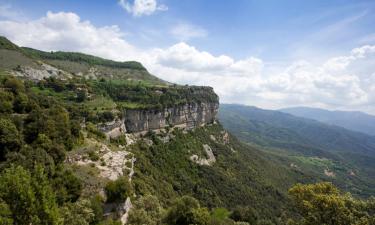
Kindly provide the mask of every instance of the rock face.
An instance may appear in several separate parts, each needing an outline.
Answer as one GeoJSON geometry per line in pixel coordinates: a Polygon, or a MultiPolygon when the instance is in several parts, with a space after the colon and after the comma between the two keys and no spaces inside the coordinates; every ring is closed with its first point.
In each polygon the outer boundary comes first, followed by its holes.
{"type": "Polygon", "coordinates": [[[201,102],[203,103],[194,103],[179,105],[172,107],[167,108],[160,110],[140,109],[136,109],[126,110],[125,115],[124,121],[126,132],[133,133],[141,132],[151,130],[155,130],[164,128],[168,126],[178,126],[183,127],[189,129],[214,122],[216,115],[218,111],[219,104],[215,102],[211,102],[207,103],[201,102]]]}
{"type": "Polygon", "coordinates": [[[106,123],[98,125],[98,129],[105,133],[106,137],[109,138],[114,138],[118,137],[127,131],[126,130],[124,123],[124,120],[116,119],[116,120],[106,123]]]}

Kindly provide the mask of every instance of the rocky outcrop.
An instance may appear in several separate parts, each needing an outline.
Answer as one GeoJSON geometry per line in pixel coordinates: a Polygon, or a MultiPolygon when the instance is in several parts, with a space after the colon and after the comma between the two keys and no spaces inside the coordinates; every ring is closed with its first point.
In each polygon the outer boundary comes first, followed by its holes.
{"type": "Polygon", "coordinates": [[[125,133],[126,131],[124,120],[116,119],[116,120],[98,125],[98,129],[104,133],[108,139],[111,138],[116,138],[125,133]]]}
{"type": "Polygon", "coordinates": [[[207,158],[201,158],[197,155],[195,155],[195,154],[190,157],[190,160],[200,165],[204,165],[209,166],[216,162],[216,159],[214,154],[210,146],[206,144],[204,144],[203,147],[205,151],[207,158]]]}
{"type": "Polygon", "coordinates": [[[219,104],[215,102],[208,103],[194,103],[179,105],[172,107],[165,108],[161,110],[155,109],[132,109],[126,110],[125,115],[124,121],[126,132],[133,133],[141,132],[145,131],[152,130],[162,129],[169,126],[177,126],[189,129],[193,128],[214,122],[216,115],[218,111],[219,104]]]}

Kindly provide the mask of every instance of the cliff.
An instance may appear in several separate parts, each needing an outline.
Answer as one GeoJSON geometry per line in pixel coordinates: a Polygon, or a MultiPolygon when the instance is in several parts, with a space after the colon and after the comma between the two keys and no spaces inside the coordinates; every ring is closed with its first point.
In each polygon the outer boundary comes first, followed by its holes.
{"type": "MultiPolygon", "coordinates": [[[[105,133],[109,137],[113,138],[119,136],[124,133],[135,133],[146,132],[150,130],[157,130],[169,127],[178,127],[190,129],[214,122],[219,109],[219,99],[211,87],[187,86],[174,86],[161,88],[153,86],[154,87],[144,87],[138,90],[133,87],[129,87],[117,90],[116,93],[121,93],[121,98],[129,101],[123,107],[123,111],[120,116],[111,122],[103,123],[98,125],[99,130],[105,133]]],[[[115,94],[111,93],[114,99],[117,98],[115,94]]],[[[109,88],[109,90],[114,90],[114,88],[109,88]]]]}
{"type": "Polygon", "coordinates": [[[219,103],[217,102],[204,102],[200,103],[189,103],[172,107],[165,108],[160,110],[149,110],[145,109],[139,110],[136,109],[126,110],[124,118],[125,127],[127,132],[132,133],[141,132],[151,130],[161,129],[170,126],[177,126],[189,129],[197,127],[203,125],[211,123],[215,120],[216,115],[218,111],[219,103]]]}

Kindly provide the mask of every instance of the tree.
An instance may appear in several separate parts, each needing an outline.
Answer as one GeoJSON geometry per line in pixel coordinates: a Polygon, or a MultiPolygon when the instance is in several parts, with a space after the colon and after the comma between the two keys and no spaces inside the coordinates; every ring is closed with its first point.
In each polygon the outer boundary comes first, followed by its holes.
{"type": "Polygon", "coordinates": [[[12,92],[16,94],[25,91],[25,87],[22,81],[14,77],[7,77],[7,78],[4,83],[4,86],[7,88],[11,89],[12,92]]]}
{"type": "Polygon", "coordinates": [[[41,166],[36,166],[33,175],[31,173],[20,166],[7,168],[0,176],[0,198],[9,206],[14,224],[26,225],[33,224],[58,224],[59,220],[59,217],[57,205],[55,201],[55,197],[41,166]]]}
{"type": "Polygon", "coordinates": [[[83,186],[81,180],[75,176],[73,172],[70,170],[62,168],[59,166],[52,182],[54,187],[57,194],[57,200],[60,205],[64,203],[65,202],[73,202],[77,201],[81,194],[83,186]]]}
{"type": "Polygon", "coordinates": [[[11,92],[5,91],[0,90],[0,113],[11,113],[13,109],[13,104],[14,96],[11,92]]]}
{"type": "Polygon", "coordinates": [[[105,192],[107,196],[107,201],[110,202],[124,202],[128,196],[131,196],[133,190],[131,185],[127,177],[121,177],[116,180],[116,181],[109,181],[105,187],[105,192]]]}
{"type": "Polygon", "coordinates": [[[7,153],[10,152],[15,151],[19,151],[19,150],[21,146],[21,139],[20,134],[17,128],[11,120],[7,119],[0,119],[0,161],[4,160],[7,153]]]}
{"type": "Polygon", "coordinates": [[[12,225],[13,223],[13,221],[11,211],[8,205],[1,199],[0,200],[0,224],[3,225],[12,225]]]}
{"type": "Polygon", "coordinates": [[[159,200],[154,196],[149,195],[143,196],[136,201],[134,202],[133,207],[130,212],[129,215],[128,225],[141,225],[145,224],[150,225],[161,225],[162,223],[163,213],[163,209],[160,204],[159,200]]]}
{"type": "Polygon", "coordinates": [[[87,98],[87,92],[84,88],[84,90],[78,90],[76,94],[77,94],[76,101],[79,102],[84,102],[87,98]]]}
{"type": "Polygon", "coordinates": [[[235,208],[230,217],[232,219],[235,221],[249,222],[250,224],[254,224],[257,222],[258,218],[258,216],[256,212],[253,208],[249,207],[239,207],[235,208]]]}
{"type": "Polygon", "coordinates": [[[94,213],[90,206],[90,201],[86,200],[82,200],[74,203],[68,203],[63,206],[60,210],[63,219],[63,223],[61,224],[68,225],[89,225],[94,219],[94,213]]]}
{"type": "Polygon", "coordinates": [[[297,210],[302,217],[302,219],[296,223],[296,222],[292,220],[288,224],[312,225],[319,224],[335,225],[350,224],[370,224],[370,220],[374,220],[374,216],[368,208],[369,204],[364,201],[355,199],[349,194],[343,194],[332,184],[324,181],[323,183],[311,184],[306,185],[298,184],[293,187],[289,190],[289,194],[295,204],[297,210]]]}
{"type": "Polygon", "coordinates": [[[183,196],[175,201],[170,207],[166,216],[164,220],[167,224],[172,225],[188,225],[192,224],[199,225],[205,225],[209,224],[210,218],[209,211],[205,208],[200,207],[199,202],[195,198],[188,196],[183,196]]]}

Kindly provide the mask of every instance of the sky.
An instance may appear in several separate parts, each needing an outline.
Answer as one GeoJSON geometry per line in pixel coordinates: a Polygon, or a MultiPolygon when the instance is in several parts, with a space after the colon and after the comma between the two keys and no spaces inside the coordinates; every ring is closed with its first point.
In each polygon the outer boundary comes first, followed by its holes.
{"type": "Polygon", "coordinates": [[[221,103],[236,103],[256,106],[269,109],[299,106],[319,107],[334,110],[355,110],[375,114],[375,0],[249,0],[59,0],[0,0],[0,34],[19,45],[50,51],[76,51],[120,61],[136,60],[141,62],[153,74],[167,81],[180,84],[203,85],[212,86],[219,95],[221,103]]]}

